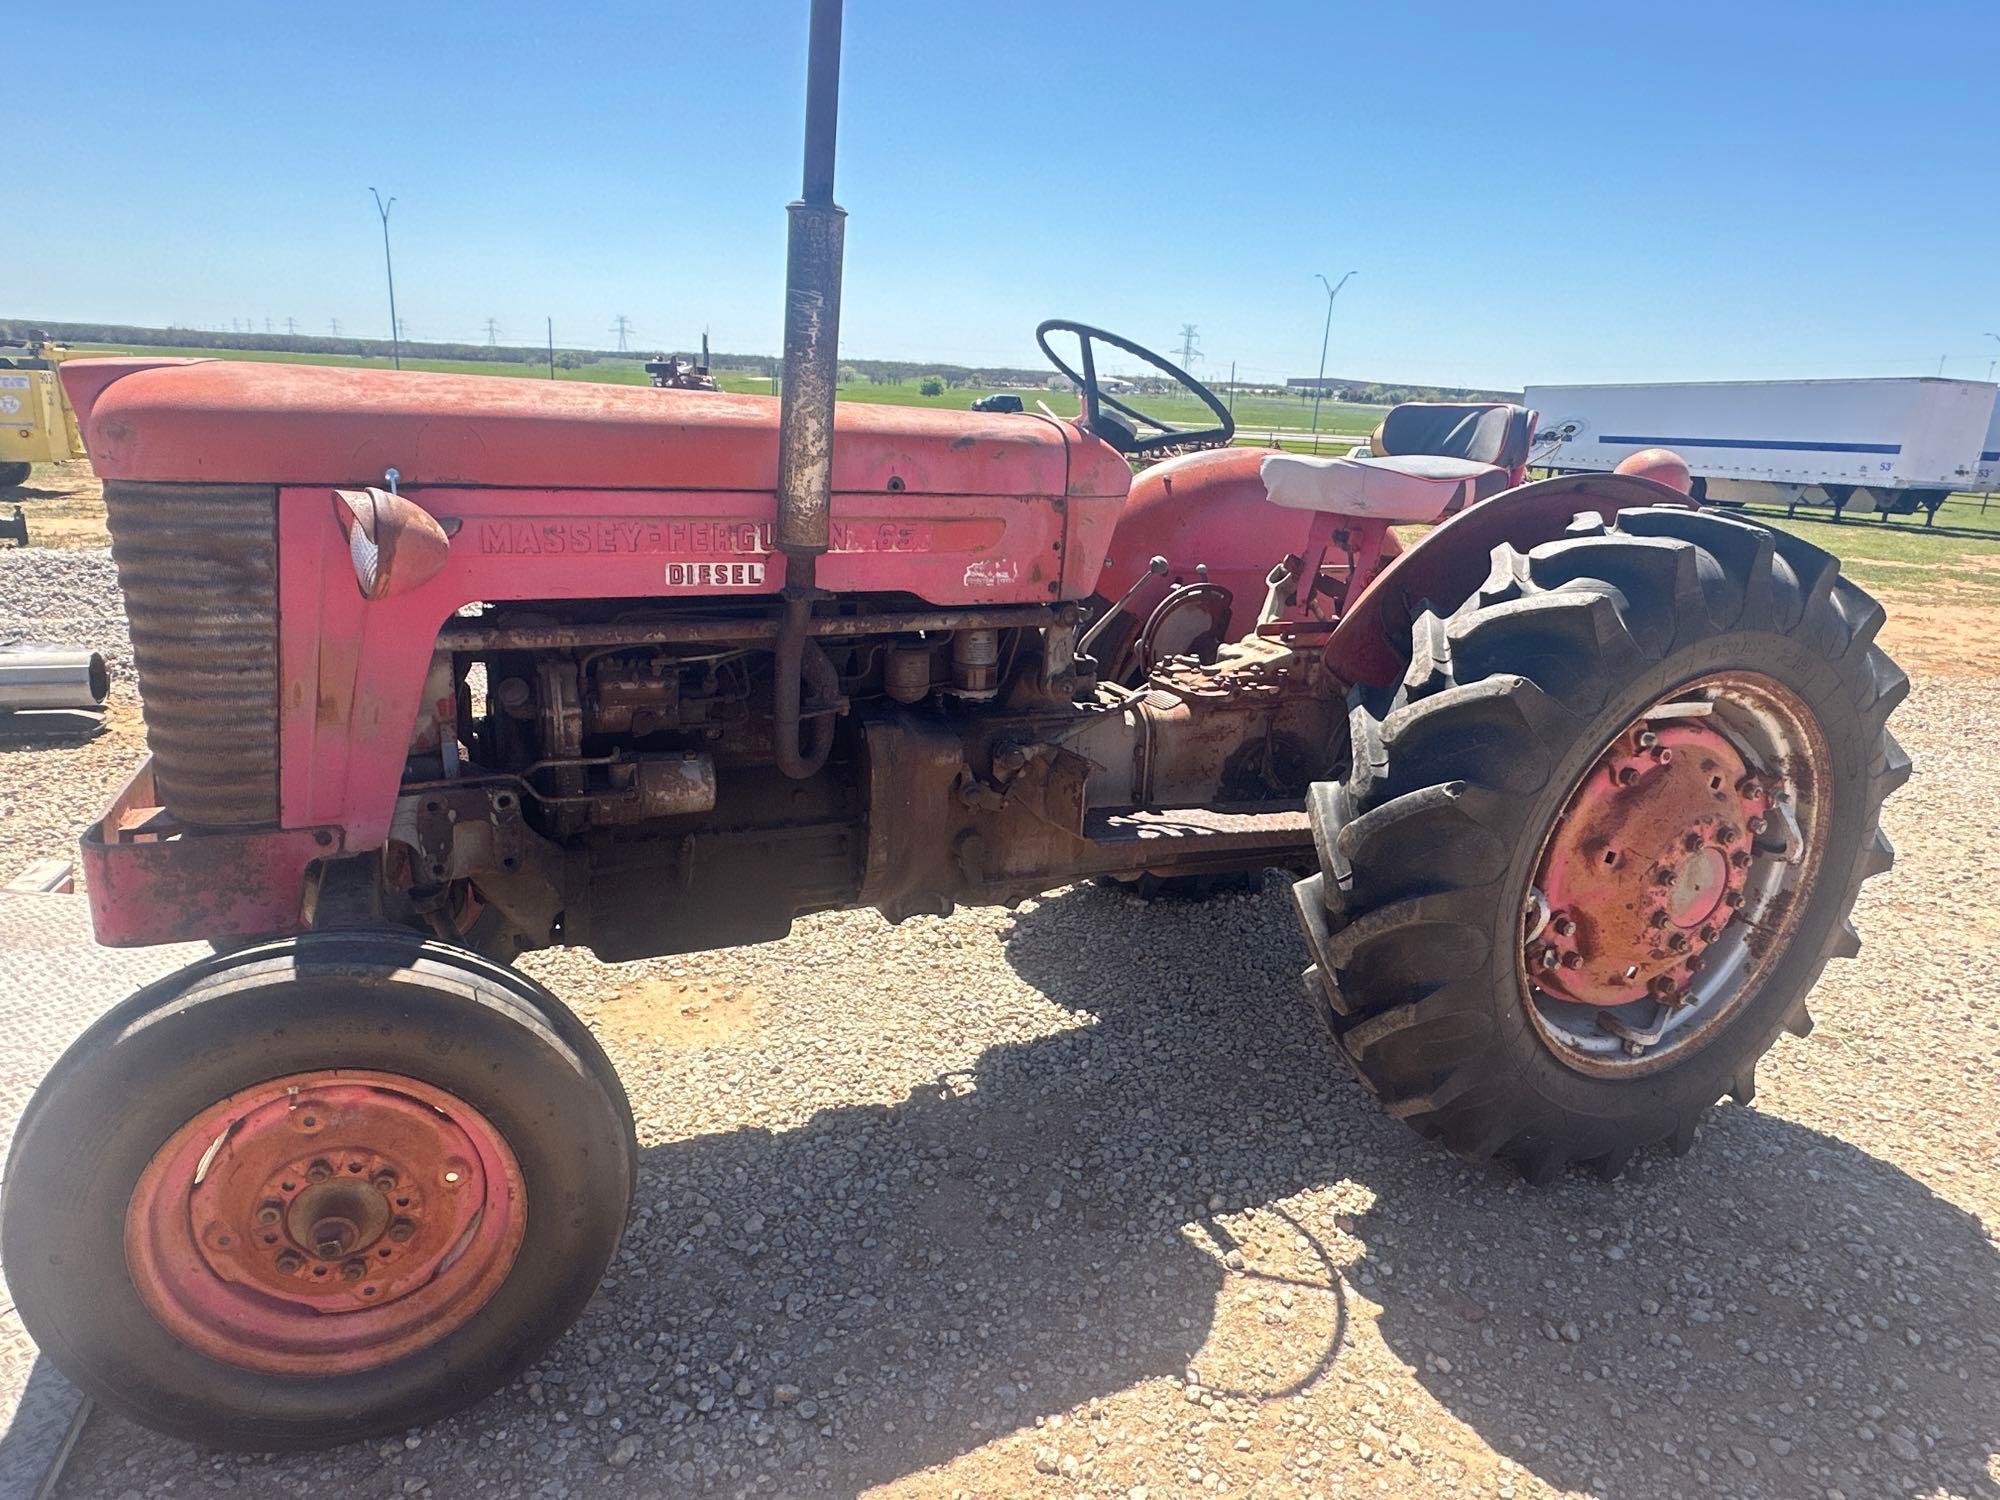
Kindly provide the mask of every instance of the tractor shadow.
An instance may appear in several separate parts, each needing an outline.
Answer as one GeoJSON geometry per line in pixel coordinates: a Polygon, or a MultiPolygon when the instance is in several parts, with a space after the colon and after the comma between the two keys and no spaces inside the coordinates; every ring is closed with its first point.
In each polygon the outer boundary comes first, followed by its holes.
{"type": "MultiPolygon", "coordinates": [[[[1076,1016],[1072,1027],[997,1046],[892,1104],[824,1110],[785,1130],[739,1129],[646,1147],[634,1220],[606,1283],[578,1326],[530,1376],[421,1436],[429,1464],[449,1458],[456,1485],[498,1495],[853,1494],[959,1458],[1057,1413],[1101,1401],[1121,1436],[1077,1481],[1035,1472],[1035,1447],[1090,1452],[1078,1423],[1017,1443],[968,1481],[979,1493],[1126,1492],[1135,1443],[1156,1491],[1201,1410],[1141,1384],[1189,1374],[1239,1412],[1305,1410],[1340,1446],[1312,1438],[1349,1482],[1402,1493],[1454,1488],[1490,1490],[1499,1454],[1553,1487],[1602,1495],[1988,1493],[2000,1415],[2000,1260],[1972,1218],[1855,1146],[1750,1109],[1720,1109],[1690,1158],[1649,1157],[1618,1185],[1574,1177],[1545,1192],[1452,1160],[1382,1113],[1329,1055],[1297,994],[1300,943],[1276,880],[1261,893],[1190,907],[1079,887],[1023,911],[1004,943],[1017,975],[1076,1016]],[[1422,1440],[1422,1453],[1373,1474],[1357,1468],[1358,1406],[1373,1400],[1422,1440]],[[621,1431],[640,1443],[622,1469],[605,1465],[621,1431]]],[[[244,1460],[185,1449],[172,1466],[193,1484],[278,1495],[321,1493],[330,1465],[349,1496],[402,1494],[400,1458],[365,1442],[331,1454],[244,1460]]],[[[78,1453],[71,1493],[118,1492],[128,1457],[163,1443],[109,1416],[78,1453]]],[[[1252,1459],[1228,1464],[1238,1494],[1278,1480],[1294,1444],[1265,1424],[1252,1459]]],[[[755,1096],[753,1063],[734,1085],[755,1096]]]]}
{"type": "MultiPolygon", "coordinates": [[[[1134,1071],[1165,1112],[1136,1136],[1191,1156],[1258,1145],[1254,1167],[1236,1178],[1237,1201],[1275,1206],[1314,1232],[1353,1294],[1357,1331],[1342,1352],[1364,1379],[1384,1353],[1478,1441],[1423,1441],[1486,1474],[1501,1455],[1553,1487],[1617,1499],[1721,1491],[1744,1495],[1994,1493],[2000,1438],[2000,1254],[1978,1219],[1857,1145],[1760,1110],[1721,1105],[1685,1159],[1656,1149],[1610,1185],[1578,1171],[1538,1192],[1501,1167],[1463,1165],[1385,1116],[1320,1038],[1296,987],[1307,956],[1295,935],[1285,884],[1273,875],[1262,896],[1237,901],[1243,947],[1202,948],[1171,900],[1148,907],[1078,887],[1022,916],[1008,954],[1018,972],[1058,1003],[1093,1012],[1100,1043],[1134,1071]],[[1076,953],[1074,906],[1108,905],[1089,955],[1076,953]]],[[[1331,1382],[1308,1398],[1337,1409],[1368,1396],[1331,1382]]]]}

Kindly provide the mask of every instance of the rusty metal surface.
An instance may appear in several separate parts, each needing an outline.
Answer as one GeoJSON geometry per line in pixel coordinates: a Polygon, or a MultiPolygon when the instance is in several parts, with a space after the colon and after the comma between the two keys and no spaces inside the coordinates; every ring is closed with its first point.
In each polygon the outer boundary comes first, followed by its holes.
{"type": "Polygon", "coordinates": [[[263,486],[163,485],[115,480],[105,485],[106,508],[162,804],[190,827],[228,827],[274,823],[278,815],[278,774],[276,490],[263,486]]]}
{"type": "MultiPolygon", "coordinates": [[[[0,1154],[11,1145],[14,1129],[35,1088],[66,1046],[105,1010],[141,986],[207,953],[204,947],[191,944],[123,952],[98,947],[93,940],[88,907],[82,898],[68,895],[23,894],[0,890],[0,961],[9,982],[0,988],[0,1021],[9,1043],[0,1056],[0,1154]]],[[[0,1285],[0,1500],[28,1500],[56,1453],[80,1396],[38,1352],[13,1311],[12,1299],[0,1285]]]]}
{"type": "Polygon", "coordinates": [[[1641,719],[1618,736],[1573,792],[1542,854],[1535,881],[1549,908],[1547,930],[1527,943],[1525,958],[1535,982],[1557,998],[1584,1005],[1620,1006],[1649,996],[1670,1000],[1701,966],[1703,953],[1736,916],[1756,840],[1773,803],[1728,738],[1700,719],[1641,719]]]}
{"type": "MultiPolygon", "coordinates": [[[[470,653],[503,650],[536,650],[627,645],[739,643],[770,641],[777,635],[778,617],[774,615],[586,625],[452,624],[438,634],[439,650],[470,653]]],[[[815,638],[832,639],[881,634],[910,634],[971,628],[1040,628],[1056,622],[1059,608],[1028,605],[999,608],[822,616],[813,619],[810,632],[815,638]]]]}
{"type": "Polygon", "coordinates": [[[778,546],[792,556],[825,551],[829,541],[829,508],[833,469],[841,263],[845,213],[832,203],[800,202],[790,204],[783,385],[779,434],[777,530],[778,546]]]}
{"type": "Polygon", "coordinates": [[[158,806],[153,761],[148,760],[114,796],[101,818],[87,829],[80,842],[80,860],[98,940],[110,946],[127,947],[187,940],[253,937],[295,932],[302,926],[306,870],[312,861],[341,852],[339,832],[327,828],[189,831],[158,806]]]}
{"type": "Polygon", "coordinates": [[[524,1237],[529,1206],[517,1161],[497,1128],[462,1100],[420,1080],[393,1073],[340,1069],[276,1077],[219,1101],[183,1125],[153,1156],[133,1189],[125,1220],[125,1260],[147,1310],[177,1339],[219,1361],[272,1375],[339,1376],[374,1370],[432,1347],[467,1321],[504,1283],[524,1237]]]}

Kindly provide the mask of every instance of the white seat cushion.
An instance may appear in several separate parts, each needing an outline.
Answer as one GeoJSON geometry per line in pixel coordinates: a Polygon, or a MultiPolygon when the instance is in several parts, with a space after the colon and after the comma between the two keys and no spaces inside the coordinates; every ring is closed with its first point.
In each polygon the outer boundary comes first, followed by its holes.
{"type": "Polygon", "coordinates": [[[1480,478],[1500,472],[1495,466],[1467,460],[1426,455],[1367,458],[1316,457],[1276,452],[1265,457],[1259,469],[1270,501],[1281,506],[1365,517],[1398,524],[1436,521],[1458,502],[1460,506],[1474,498],[1480,478]]]}

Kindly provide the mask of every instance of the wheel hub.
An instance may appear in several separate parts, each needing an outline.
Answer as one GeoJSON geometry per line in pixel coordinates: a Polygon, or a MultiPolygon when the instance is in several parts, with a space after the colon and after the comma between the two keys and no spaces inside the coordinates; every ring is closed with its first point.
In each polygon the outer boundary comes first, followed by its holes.
{"type": "Polygon", "coordinates": [[[1555,824],[1533,881],[1548,914],[1524,943],[1524,961],[1532,981],[1556,999],[1610,1008],[1647,998],[1678,1004],[1708,952],[1741,908],[1757,835],[1765,830],[1772,807],[1771,793],[1728,737],[1702,717],[1660,715],[1635,722],[1613,742],[1579,783],[1555,824]]]}
{"type": "Polygon", "coordinates": [[[185,1125],[155,1154],[134,1191],[125,1224],[126,1258],[142,1297],[158,1319],[186,1342],[234,1365],[281,1373],[344,1373],[371,1368],[441,1339],[469,1317],[503,1282],[526,1231],[526,1204],[518,1167],[497,1129],[455,1096],[399,1075],[330,1071],[279,1079],[221,1101],[185,1125]]]}

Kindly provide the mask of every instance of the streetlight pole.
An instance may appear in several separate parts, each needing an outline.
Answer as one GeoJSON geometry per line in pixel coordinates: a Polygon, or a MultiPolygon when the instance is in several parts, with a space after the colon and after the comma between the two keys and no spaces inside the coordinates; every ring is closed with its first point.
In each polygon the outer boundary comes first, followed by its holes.
{"type": "Polygon", "coordinates": [[[1318,376],[1315,388],[1312,423],[1313,451],[1316,455],[1318,448],[1317,426],[1324,389],[1324,379],[1333,305],[1339,291],[1356,272],[1351,270],[1343,276],[1338,284],[1329,283],[1324,274],[1316,273],[1317,277],[1327,289],[1328,299],[1318,376]]]}
{"type": "Polygon", "coordinates": [[[374,198],[381,221],[383,235],[392,331],[392,347],[395,369],[400,370],[400,326],[396,312],[393,276],[393,263],[390,250],[389,217],[396,199],[392,196],[385,205],[378,191],[371,187],[369,191],[374,198]]]}

